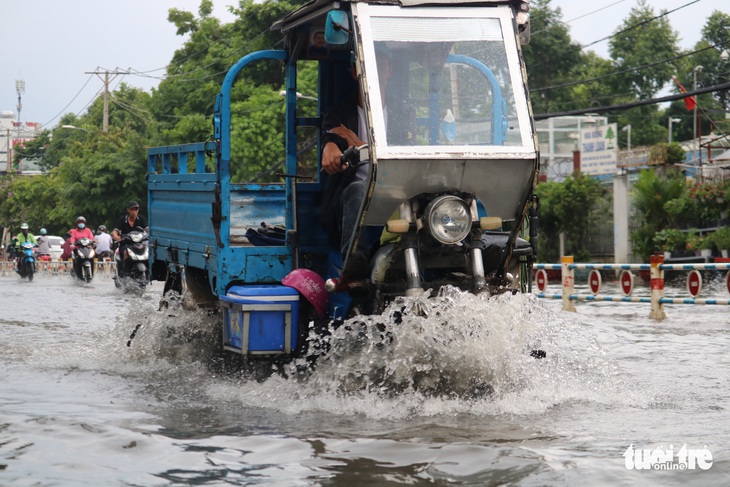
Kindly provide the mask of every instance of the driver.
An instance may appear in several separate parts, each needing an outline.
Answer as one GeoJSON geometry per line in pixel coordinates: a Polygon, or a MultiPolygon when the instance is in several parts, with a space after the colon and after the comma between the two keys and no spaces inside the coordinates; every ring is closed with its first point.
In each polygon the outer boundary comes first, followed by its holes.
{"type": "MultiPolygon", "coordinates": [[[[329,175],[322,202],[321,223],[333,242],[339,245],[343,260],[354,235],[360,208],[365,198],[367,188],[368,162],[353,168],[342,164],[341,159],[342,154],[348,147],[363,145],[368,138],[367,133],[366,116],[361,95],[358,90],[353,96],[331,107],[323,119],[321,144],[322,148],[322,168],[329,175]]],[[[380,89],[384,105],[388,143],[395,145],[413,145],[416,132],[415,110],[405,102],[386,95],[386,88],[391,75],[393,59],[391,53],[382,44],[375,47],[380,89]]],[[[379,235],[373,232],[362,232],[349,266],[351,279],[361,277],[366,273],[372,248],[379,235]]],[[[354,65],[351,69],[352,76],[356,78],[354,65]]]]}
{"type": "Polygon", "coordinates": [[[126,247],[124,236],[136,229],[146,231],[147,226],[147,222],[145,218],[139,214],[140,207],[138,202],[132,200],[128,205],[126,211],[126,215],[122,215],[118,220],[114,229],[120,233],[122,238],[119,242],[118,252],[121,259],[118,266],[118,275],[123,277],[123,272],[126,247]]]}
{"type": "Polygon", "coordinates": [[[78,216],[75,222],[75,228],[71,229],[69,232],[71,236],[71,243],[72,243],[83,238],[87,238],[93,241],[94,239],[94,235],[92,231],[86,226],[86,219],[82,216],[78,216]]]}
{"type": "Polygon", "coordinates": [[[15,243],[16,251],[16,255],[19,255],[20,251],[20,246],[25,243],[28,242],[32,243],[35,246],[37,246],[37,242],[34,235],[29,232],[29,225],[26,223],[22,223],[20,227],[21,231],[16,237],[16,245],[15,243]]]}

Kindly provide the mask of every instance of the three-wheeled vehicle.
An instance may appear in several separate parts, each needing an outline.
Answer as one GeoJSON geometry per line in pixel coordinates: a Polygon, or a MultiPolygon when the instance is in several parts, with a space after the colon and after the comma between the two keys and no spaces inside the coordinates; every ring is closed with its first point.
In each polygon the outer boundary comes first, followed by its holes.
{"type": "Polygon", "coordinates": [[[190,292],[198,302],[222,307],[224,348],[245,355],[297,355],[305,346],[305,338],[313,325],[359,313],[379,314],[392,300],[448,285],[479,294],[524,291],[532,256],[536,251],[536,233],[531,226],[528,242],[525,225],[539,168],[537,144],[520,45],[529,38],[529,3],[517,0],[487,1],[461,0],[315,0],[276,22],[271,29],[283,33],[285,49],[248,53],[229,70],[214,104],[214,141],[148,149],[150,249],[153,279],[166,280],[165,291],[190,292]],[[264,60],[280,61],[284,71],[285,143],[281,150],[284,167],[278,182],[267,184],[233,181],[234,168],[255,162],[231,159],[236,130],[232,125],[231,91],[238,74],[264,60]],[[354,235],[344,247],[325,232],[319,215],[330,175],[320,167],[322,124],[330,106],[359,94],[360,145],[349,150],[341,162],[360,165],[367,194],[360,205],[354,235]],[[298,71],[304,62],[317,62],[318,92],[315,97],[299,94],[298,71]],[[314,133],[316,169],[303,175],[301,133],[314,133]],[[376,246],[368,255],[366,273],[350,273],[360,241],[369,237],[376,246]],[[378,67],[387,55],[390,71],[386,86],[378,67]],[[301,105],[317,103],[316,116],[302,116],[301,105]],[[412,117],[393,116],[397,106],[408,106],[412,117]],[[206,167],[206,158],[215,158],[215,170],[206,167]]]}

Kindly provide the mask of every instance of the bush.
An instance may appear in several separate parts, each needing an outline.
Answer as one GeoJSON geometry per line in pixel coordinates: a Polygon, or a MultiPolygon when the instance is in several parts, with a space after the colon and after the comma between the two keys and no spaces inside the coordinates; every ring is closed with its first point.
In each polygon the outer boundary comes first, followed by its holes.
{"type": "Polygon", "coordinates": [[[716,245],[719,250],[730,250],[730,227],[721,227],[716,230],[713,236],[716,245]]]}
{"type": "Polygon", "coordinates": [[[685,250],[687,243],[687,234],[677,229],[669,228],[656,233],[654,240],[654,244],[666,252],[673,252],[685,250]]]}
{"type": "Polygon", "coordinates": [[[689,233],[687,236],[687,242],[686,246],[687,250],[692,251],[698,250],[702,247],[703,237],[697,234],[697,230],[693,228],[694,229],[690,229],[689,233]]]}

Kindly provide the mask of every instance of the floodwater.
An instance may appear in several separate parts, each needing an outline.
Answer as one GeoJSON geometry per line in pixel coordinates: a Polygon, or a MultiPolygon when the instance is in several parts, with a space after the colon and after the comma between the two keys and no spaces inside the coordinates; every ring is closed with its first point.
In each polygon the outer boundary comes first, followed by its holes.
{"type": "MultiPolygon", "coordinates": [[[[154,283],[143,296],[124,295],[100,275],[88,286],[77,285],[69,276],[38,276],[31,284],[15,276],[0,276],[0,486],[69,486],[266,485],[291,486],[482,485],[730,485],[730,324],[727,307],[666,306],[668,318],[659,324],[648,319],[649,304],[577,303],[578,313],[562,313],[559,301],[543,301],[529,295],[484,299],[456,293],[414,303],[427,317],[408,313],[414,302],[398,304],[381,317],[349,323],[333,333],[330,352],[311,370],[296,374],[285,365],[268,378],[255,379],[220,352],[219,317],[182,310],[157,312],[161,283],[154,283]],[[663,470],[638,468],[643,450],[658,454],[671,449],[663,470]],[[536,348],[548,354],[539,360],[529,354],[536,348]]],[[[722,282],[713,284],[717,295],[725,293],[722,282]]]]}

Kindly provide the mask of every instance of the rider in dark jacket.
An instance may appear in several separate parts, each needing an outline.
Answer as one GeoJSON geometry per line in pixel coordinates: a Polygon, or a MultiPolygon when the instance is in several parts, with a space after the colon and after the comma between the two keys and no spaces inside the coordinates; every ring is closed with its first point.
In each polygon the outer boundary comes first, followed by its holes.
{"type": "MultiPolygon", "coordinates": [[[[135,201],[131,201],[128,205],[126,210],[127,214],[120,217],[117,222],[115,228],[123,236],[137,229],[146,231],[148,225],[146,219],[139,214],[140,205],[135,201]]],[[[123,237],[118,248],[120,259],[118,267],[118,275],[123,276],[124,263],[126,246],[123,237]]]]}

